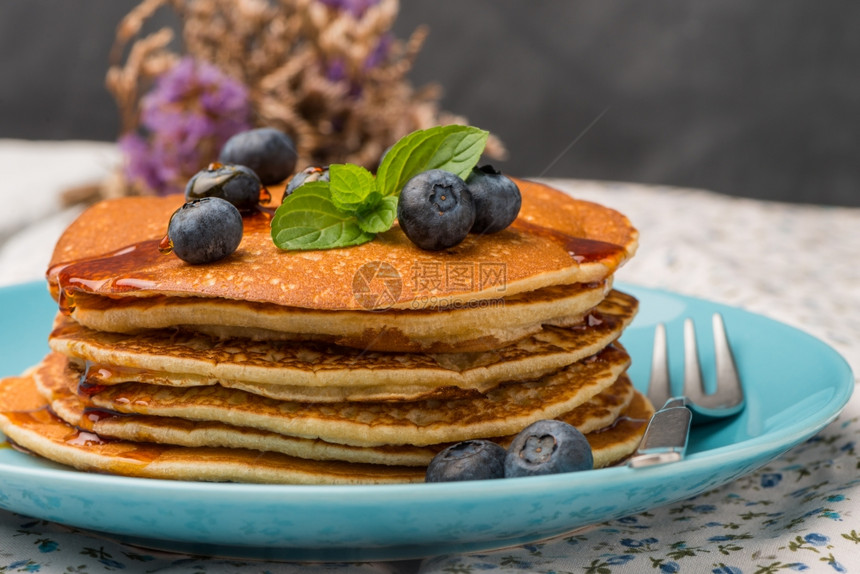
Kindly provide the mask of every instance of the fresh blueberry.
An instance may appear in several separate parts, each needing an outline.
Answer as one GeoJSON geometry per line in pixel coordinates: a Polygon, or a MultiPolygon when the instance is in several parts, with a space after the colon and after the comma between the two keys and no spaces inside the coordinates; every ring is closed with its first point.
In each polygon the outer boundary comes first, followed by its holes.
{"type": "Polygon", "coordinates": [[[459,244],[468,234],[475,220],[475,208],[471,194],[463,180],[450,172],[438,169],[432,169],[418,174],[406,182],[399,197],[397,215],[401,228],[408,238],[419,247],[426,250],[442,250],[459,244]]]}
{"type": "Polygon", "coordinates": [[[228,139],[222,148],[219,157],[219,162],[244,165],[254,171],[264,185],[273,185],[283,181],[295,170],[297,159],[297,154],[294,143],[289,136],[274,128],[264,127],[238,133],[228,139]]]}
{"type": "Polygon", "coordinates": [[[192,264],[210,263],[222,259],[236,251],[241,241],[243,233],[243,221],[240,213],[234,205],[223,199],[215,197],[208,197],[184,203],[171,217],[167,234],[173,252],[182,260],[192,264]]]}
{"type": "Polygon", "coordinates": [[[437,454],[428,466],[424,482],[439,482],[471,480],[504,478],[504,461],[506,453],[505,449],[496,443],[488,440],[468,440],[448,447],[437,454]]]}
{"type": "Polygon", "coordinates": [[[516,218],[521,208],[521,193],[515,182],[490,165],[473,168],[472,172],[466,180],[469,190],[472,195],[476,212],[476,219],[471,232],[482,234],[494,233],[508,227],[516,218]]]}
{"type": "Polygon", "coordinates": [[[311,166],[295,174],[290,180],[286,188],[282,201],[305,183],[316,181],[330,181],[329,167],[323,167],[311,166]]]}
{"type": "Polygon", "coordinates": [[[573,426],[558,420],[542,420],[529,425],[516,436],[508,448],[505,460],[505,477],[529,476],[593,469],[593,456],[591,448],[585,436],[573,426]]]}
{"type": "Polygon", "coordinates": [[[251,169],[242,165],[212,163],[207,168],[200,171],[191,178],[186,185],[185,192],[186,201],[208,197],[216,197],[226,200],[238,208],[240,212],[247,213],[253,211],[260,202],[261,191],[263,187],[261,181],[251,169]]]}

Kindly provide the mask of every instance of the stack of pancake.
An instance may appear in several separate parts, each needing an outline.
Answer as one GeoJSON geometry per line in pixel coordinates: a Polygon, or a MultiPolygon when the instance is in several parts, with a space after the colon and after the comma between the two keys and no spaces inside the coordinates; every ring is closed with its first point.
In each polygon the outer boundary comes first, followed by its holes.
{"type": "Polygon", "coordinates": [[[11,440],[36,454],[82,469],[136,476],[196,480],[332,484],[422,482],[427,464],[445,445],[481,437],[507,445],[517,432],[540,418],[566,420],[587,434],[598,467],[620,461],[636,448],[653,409],[625,375],[630,359],[617,340],[636,312],[636,299],[612,289],[613,272],[636,252],[637,232],[622,214],[538,184],[519,180],[524,204],[512,227],[490,236],[469,236],[461,245],[443,252],[425,252],[412,245],[396,226],[365,245],[321,251],[279,251],[272,242],[267,211],[245,217],[245,234],[237,253],[214,264],[192,266],[158,249],[171,214],[183,197],[132,197],[103,202],[88,209],[59,239],[48,275],[49,286],[60,307],[50,338],[51,353],[27,374],[0,382],[0,427],[11,440]]]}

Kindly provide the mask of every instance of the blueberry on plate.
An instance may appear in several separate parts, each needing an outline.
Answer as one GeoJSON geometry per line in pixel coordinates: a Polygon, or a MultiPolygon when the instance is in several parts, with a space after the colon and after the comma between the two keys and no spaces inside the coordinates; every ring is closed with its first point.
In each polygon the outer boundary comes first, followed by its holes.
{"type": "Polygon", "coordinates": [[[236,207],[226,200],[215,197],[207,197],[186,202],[170,218],[167,235],[173,252],[182,260],[192,264],[201,264],[214,262],[224,258],[236,251],[241,241],[243,233],[243,223],[241,215],[236,207]]]}
{"type": "Polygon", "coordinates": [[[590,445],[584,435],[570,424],[555,420],[541,420],[530,425],[518,433],[508,448],[505,460],[505,477],[517,477],[589,470],[593,468],[593,455],[590,445]]]}
{"type": "Polygon", "coordinates": [[[426,471],[425,482],[440,482],[470,480],[495,479],[504,477],[504,461],[506,453],[505,449],[496,443],[488,440],[469,440],[452,445],[441,451],[433,458],[426,471]]]}
{"type": "Polygon", "coordinates": [[[472,233],[485,234],[494,233],[508,227],[516,218],[521,208],[521,193],[515,182],[490,165],[475,167],[466,180],[469,190],[472,195],[475,206],[476,216],[475,222],[471,230],[472,233]]]}
{"type": "Polygon", "coordinates": [[[185,189],[185,197],[186,201],[208,197],[216,197],[226,200],[238,208],[240,212],[247,213],[252,211],[259,205],[262,187],[261,181],[251,169],[242,165],[212,163],[206,168],[195,174],[188,182],[185,189]]]}
{"type": "Polygon", "coordinates": [[[438,169],[433,169],[418,174],[406,182],[399,197],[397,212],[400,227],[409,239],[419,247],[426,250],[443,250],[459,244],[468,234],[475,220],[475,209],[471,194],[463,180],[450,172],[438,169]]]}
{"type": "Polygon", "coordinates": [[[295,174],[290,180],[286,188],[282,201],[305,183],[316,181],[330,181],[330,173],[328,167],[324,167],[310,166],[295,174]]]}
{"type": "Polygon", "coordinates": [[[297,153],[292,138],[275,128],[263,127],[240,132],[231,137],[223,146],[219,155],[219,162],[224,163],[238,164],[246,166],[255,172],[264,185],[273,185],[283,181],[295,170],[297,159],[297,153]]]}

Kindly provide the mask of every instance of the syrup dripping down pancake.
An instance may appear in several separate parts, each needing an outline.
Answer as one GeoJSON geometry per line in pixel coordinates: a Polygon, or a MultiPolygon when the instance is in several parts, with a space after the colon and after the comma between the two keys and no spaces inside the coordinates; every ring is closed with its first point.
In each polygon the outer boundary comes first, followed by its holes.
{"type": "Polygon", "coordinates": [[[585,326],[573,328],[548,327],[539,333],[499,350],[471,353],[432,354],[371,352],[311,343],[272,341],[260,342],[238,339],[221,340],[198,334],[169,331],[152,331],[136,335],[101,332],[82,327],[69,318],[59,317],[50,338],[51,348],[86,365],[88,384],[111,385],[129,381],[169,386],[204,386],[217,384],[281,400],[321,402],[349,401],[414,400],[430,394],[437,398],[456,397],[456,389],[483,392],[505,381],[533,379],[548,374],[596,353],[618,338],[635,315],[637,303],[634,298],[613,290],[589,315],[585,326]]]}

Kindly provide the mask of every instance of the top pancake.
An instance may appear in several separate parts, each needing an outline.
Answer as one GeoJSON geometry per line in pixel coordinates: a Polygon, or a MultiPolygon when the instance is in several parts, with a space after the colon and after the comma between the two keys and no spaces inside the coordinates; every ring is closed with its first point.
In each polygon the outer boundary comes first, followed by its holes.
{"type": "Polygon", "coordinates": [[[347,248],[307,251],[280,251],[271,240],[268,214],[263,212],[245,218],[245,234],[237,252],[224,260],[203,266],[191,266],[174,255],[161,255],[156,246],[165,233],[170,215],[183,203],[183,197],[130,197],[102,202],[85,211],[63,234],[55,249],[47,276],[54,295],[59,296],[59,288],[113,297],[166,295],[232,299],[316,310],[362,310],[388,308],[412,309],[503,297],[560,284],[586,283],[605,279],[636,252],[639,235],[624,215],[597,204],[574,199],[559,191],[537,183],[518,181],[523,197],[521,212],[511,228],[486,236],[471,235],[458,246],[441,252],[427,252],[413,245],[396,225],[367,244],[347,248]]]}

